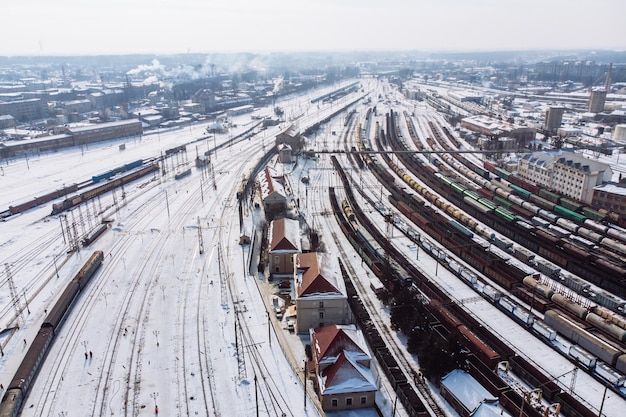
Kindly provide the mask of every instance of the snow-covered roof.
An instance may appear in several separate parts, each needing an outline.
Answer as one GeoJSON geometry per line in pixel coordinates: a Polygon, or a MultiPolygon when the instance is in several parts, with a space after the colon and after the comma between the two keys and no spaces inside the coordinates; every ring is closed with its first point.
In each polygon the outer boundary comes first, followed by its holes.
{"type": "Polygon", "coordinates": [[[298,272],[297,283],[297,298],[305,297],[331,295],[335,297],[342,294],[345,298],[345,288],[342,280],[337,273],[338,268],[333,260],[336,258],[326,253],[312,252],[297,255],[297,268],[298,272]]]}
{"type": "Polygon", "coordinates": [[[625,186],[614,183],[606,183],[593,188],[595,189],[593,190],[600,191],[601,191],[613,194],[622,195],[622,196],[626,195],[626,187],[623,187],[625,186]]]}
{"type": "Polygon", "coordinates": [[[472,417],[512,417],[508,412],[503,410],[501,406],[497,403],[483,402],[485,403],[480,404],[476,410],[472,413],[472,417]]]}
{"type": "Polygon", "coordinates": [[[376,382],[371,369],[358,363],[352,352],[343,351],[339,356],[334,364],[324,369],[318,376],[318,381],[320,385],[320,392],[324,395],[359,392],[377,391],[376,382]]]}
{"type": "Polygon", "coordinates": [[[352,352],[357,360],[371,360],[362,332],[356,329],[356,325],[335,325],[322,326],[314,329],[310,328],[311,346],[317,363],[333,363],[343,351],[348,351],[352,352]]]}
{"type": "Polygon", "coordinates": [[[296,220],[285,218],[281,218],[271,222],[271,226],[269,230],[270,253],[290,253],[301,252],[299,222],[296,220]]]}
{"type": "Polygon", "coordinates": [[[283,185],[276,181],[276,178],[279,177],[271,167],[266,167],[260,176],[260,184],[262,192],[262,195],[264,199],[271,194],[276,193],[283,197],[286,197],[286,193],[283,185]]]}
{"type": "Polygon", "coordinates": [[[602,172],[611,168],[609,165],[602,162],[595,161],[578,154],[561,150],[547,152],[545,151],[540,151],[524,155],[522,158],[527,160],[531,163],[545,166],[549,168],[553,167],[555,164],[566,165],[572,169],[581,170],[587,172],[602,172]]]}

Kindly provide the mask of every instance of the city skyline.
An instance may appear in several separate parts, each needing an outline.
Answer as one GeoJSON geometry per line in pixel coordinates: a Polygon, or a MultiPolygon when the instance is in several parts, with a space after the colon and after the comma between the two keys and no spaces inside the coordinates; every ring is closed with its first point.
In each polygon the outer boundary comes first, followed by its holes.
{"type": "Polygon", "coordinates": [[[558,49],[626,49],[626,39],[620,20],[626,12],[626,3],[618,0],[576,1],[555,0],[550,2],[511,0],[506,2],[491,0],[472,0],[416,1],[394,0],[383,2],[346,0],[336,4],[328,0],[310,0],[295,2],[280,0],[253,1],[249,0],[234,0],[227,3],[222,2],[189,0],[174,2],[163,0],[125,2],[113,0],[98,5],[72,0],[63,0],[51,3],[40,0],[27,0],[2,6],[5,18],[0,30],[0,55],[93,55],[146,53],[155,54],[229,52],[392,50],[494,51],[501,50],[558,49]]]}

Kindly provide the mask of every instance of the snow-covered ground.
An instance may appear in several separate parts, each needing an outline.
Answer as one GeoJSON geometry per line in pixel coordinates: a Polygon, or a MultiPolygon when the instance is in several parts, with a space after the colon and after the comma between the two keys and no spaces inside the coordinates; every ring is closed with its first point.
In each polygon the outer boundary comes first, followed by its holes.
{"type": "MultiPolygon", "coordinates": [[[[3,277],[0,291],[2,327],[9,328],[19,324],[19,329],[2,333],[3,358],[0,362],[0,383],[7,388],[21,360],[59,294],[94,250],[104,250],[105,262],[78,299],[58,335],[24,406],[23,416],[62,415],[153,415],[156,407],[164,415],[255,415],[257,408],[260,415],[314,416],[320,414],[318,400],[309,394],[304,401],[302,381],[304,350],[284,349],[277,339],[281,331],[268,326],[269,299],[263,296],[265,283],[249,273],[250,247],[238,245],[242,230],[252,230],[260,214],[246,208],[244,215],[245,226],[239,224],[235,194],[242,179],[284,125],[259,132],[255,138],[224,147],[211,156],[213,170],[192,169],[192,175],[175,181],[174,172],[185,166],[192,167],[196,152],[193,145],[187,145],[187,155],[178,154],[168,158],[166,175],[150,175],[115,192],[100,197],[63,216],[50,216],[51,203],[1,222],[3,277]],[[104,218],[111,220],[111,228],[90,247],[68,255],[67,233],[84,233],[104,218]],[[7,277],[10,272],[18,297],[11,298],[7,277]]],[[[8,207],[67,184],[78,183],[123,164],[160,155],[164,150],[198,139],[199,152],[220,145],[248,128],[250,115],[235,117],[236,130],[207,138],[204,124],[150,132],[138,137],[95,144],[83,149],[65,149],[58,152],[11,160],[3,166],[0,191],[0,207],[8,207]]],[[[307,108],[313,117],[322,117],[333,109],[312,107],[307,96],[280,103],[284,108],[307,108]]]]}
{"type": "MultiPolygon", "coordinates": [[[[259,415],[320,416],[316,396],[303,397],[302,368],[305,357],[302,338],[282,330],[270,304],[271,286],[251,268],[249,247],[238,245],[242,233],[250,234],[264,217],[251,206],[243,210],[244,224],[240,226],[235,196],[242,179],[284,125],[259,132],[253,139],[223,147],[211,156],[213,170],[192,169],[192,175],[175,181],[175,168],[192,164],[196,154],[224,143],[251,125],[250,114],[236,117],[237,128],[228,133],[207,137],[204,124],[154,131],[135,137],[8,161],[0,174],[0,209],[71,183],[78,183],[122,164],[159,155],[167,149],[195,140],[186,153],[168,158],[166,175],[150,175],[123,189],[97,199],[63,216],[50,216],[50,203],[0,223],[0,302],[0,324],[4,330],[19,323],[19,330],[7,331],[0,338],[5,353],[0,362],[0,382],[6,388],[50,307],[93,250],[104,250],[104,265],[83,292],[55,342],[24,407],[23,416],[62,415],[154,415],[155,405],[163,415],[255,415],[258,406],[259,415]],[[90,247],[68,255],[67,224],[80,233],[98,224],[103,217],[112,220],[110,229],[90,247]],[[7,275],[11,273],[18,297],[11,299],[7,275]],[[126,143],[126,151],[118,150],[121,143],[126,143]],[[16,306],[22,312],[15,318],[16,306]]],[[[335,254],[339,250],[330,235],[342,235],[332,216],[328,216],[328,186],[340,186],[330,167],[327,155],[316,161],[300,161],[291,174],[292,189],[300,198],[302,215],[322,232],[327,249],[335,254]],[[310,177],[310,186],[301,186],[302,175],[310,177]]],[[[507,318],[499,319],[489,303],[474,301],[467,305],[479,319],[512,343],[525,346],[524,353],[556,378],[570,369],[571,364],[534,339],[507,318]]],[[[474,299],[470,291],[423,251],[416,254],[415,246],[392,232],[393,240],[427,274],[434,277],[457,299],[474,299]]],[[[290,115],[301,115],[297,123],[302,127],[336,110],[342,101],[318,108],[309,98],[325,93],[320,91],[278,103],[290,115]]],[[[597,408],[602,395],[601,385],[579,371],[575,389],[597,408]]],[[[343,118],[310,143],[315,149],[343,149],[343,143],[329,131],[342,129],[343,118]]],[[[603,408],[605,416],[620,417],[626,401],[609,391],[603,408]]],[[[379,403],[389,416],[392,412],[394,395],[382,377],[379,403]]],[[[354,252],[347,260],[362,278],[369,276],[354,252]]],[[[376,201],[382,193],[364,173],[365,187],[376,201]]],[[[567,376],[559,380],[565,386],[570,382],[567,376]]],[[[440,400],[449,415],[456,414],[440,400]]],[[[406,415],[400,406],[395,415],[406,415]]]]}

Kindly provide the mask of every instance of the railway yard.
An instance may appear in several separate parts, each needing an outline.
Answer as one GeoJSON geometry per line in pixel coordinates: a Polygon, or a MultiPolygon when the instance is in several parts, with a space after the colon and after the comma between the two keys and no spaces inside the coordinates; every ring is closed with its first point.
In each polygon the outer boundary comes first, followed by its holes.
{"type": "Polygon", "coordinates": [[[281,164],[276,161],[275,137],[286,124],[261,130],[257,119],[271,115],[272,108],[255,109],[255,117],[236,115],[231,132],[206,134],[207,123],[147,132],[138,137],[3,161],[0,193],[2,265],[0,273],[1,416],[90,415],[316,416],[325,414],[303,369],[306,339],[292,333],[272,308],[271,297],[277,289],[258,264],[265,220],[256,175],[268,162],[288,180],[289,214],[320,234],[321,247],[338,258],[354,321],[363,332],[378,366],[377,412],[386,416],[458,416],[440,393],[437,379],[407,349],[407,336],[392,323],[393,309],[415,318],[412,330],[420,328],[440,346],[459,347],[466,368],[498,401],[503,415],[535,417],[548,414],[568,417],[621,416],[626,405],[626,230],[613,225],[597,211],[542,189],[495,165],[488,155],[473,150],[429,103],[407,100],[388,81],[371,78],[285,99],[280,104],[306,136],[307,157],[299,156],[296,163],[281,164]],[[205,155],[210,162],[193,166],[198,155],[205,155]],[[382,304],[382,292],[394,306],[382,304]]]}

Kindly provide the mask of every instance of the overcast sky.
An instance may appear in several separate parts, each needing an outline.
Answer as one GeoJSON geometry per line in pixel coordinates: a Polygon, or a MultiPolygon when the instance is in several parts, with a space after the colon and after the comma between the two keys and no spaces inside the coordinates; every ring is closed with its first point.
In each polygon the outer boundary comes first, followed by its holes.
{"type": "Polygon", "coordinates": [[[104,0],[96,1],[74,0],[22,0],[1,2],[0,55],[59,55],[210,52],[235,51],[388,50],[510,50],[533,49],[626,49],[625,0],[189,0],[104,0]]]}

